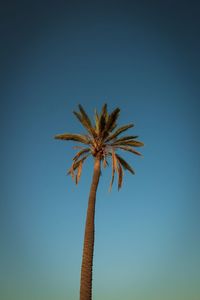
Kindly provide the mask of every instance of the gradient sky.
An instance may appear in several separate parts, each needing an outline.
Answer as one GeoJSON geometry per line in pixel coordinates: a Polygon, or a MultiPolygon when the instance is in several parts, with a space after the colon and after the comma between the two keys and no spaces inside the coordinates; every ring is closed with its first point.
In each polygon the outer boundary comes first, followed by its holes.
{"type": "Polygon", "coordinates": [[[74,153],[73,143],[53,140],[55,134],[67,132],[84,132],[72,113],[80,102],[91,116],[95,108],[100,109],[103,103],[107,101],[109,111],[118,106],[122,109],[118,125],[134,122],[135,126],[129,133],[137,134],[146,145],[142,150],[144,158],[126,155],[127,160],[135,167],[136,175],[125,173],[123,189],[118,193],[115,182],[112,193],[108,192],[111,170],[106,170],[101,178],[97,197],[93,292],[94,300],[200,300],[200,224],[199,213],[200,187],[199,183],[200,167],[199,117],[200,109],[199,97],[200,93],[199,77],[200,63],[200,5],[195,1],[152,1],[56,1],[32,1],[5,1],[1,8],[2,31],[1,44],[1,180],[0,295],[1,300],[74,300],[79,298],[80,269],[85,218],[92,171],[92,159],[86,163],[79,186],[75,186],[66,173],[74,153]]]}

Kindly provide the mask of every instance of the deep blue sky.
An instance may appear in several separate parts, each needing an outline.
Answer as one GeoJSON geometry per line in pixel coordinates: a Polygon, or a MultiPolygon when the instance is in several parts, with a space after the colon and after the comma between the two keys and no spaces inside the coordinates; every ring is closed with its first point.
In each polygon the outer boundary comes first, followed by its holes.
{"type": "Polygon", "coordinates": [[[99,109],[105,101],[110,111],[118,105],[121,109],[119,125],[134,122],[135,128],[129,132],[139,135],[145,146],[142,150],[144,158],[126,156],[137,172],[135,176],[126,173],[122,190],[118,193],[115,184],[112,193],[108,193],[110,171],[106,170],[101,179],[97,197],[95,254],[94,259],[94,299],[185,300],[196,300],[200,298],[199,280],[200,276],[199,200],[200,196],[199,178],[200,168],[199,116],[200,110],[199,98],[200,94],[199,76],[200,64],[200,6],[194,1],[132,1],[110,1],[106,2],[64,1],[27,1],[5,1],[1,8],[1,193],[1,286],[0,299],[12,300],[78,299],[80,268],[85,217],[92,172],[92,160],[87,162],[78,188],[66,174],[74,153],[73,144],[54,140],[54,134],[69,132],[84,132],[72,113],[80,102],[91,116],[95,107],[99,109]]]}

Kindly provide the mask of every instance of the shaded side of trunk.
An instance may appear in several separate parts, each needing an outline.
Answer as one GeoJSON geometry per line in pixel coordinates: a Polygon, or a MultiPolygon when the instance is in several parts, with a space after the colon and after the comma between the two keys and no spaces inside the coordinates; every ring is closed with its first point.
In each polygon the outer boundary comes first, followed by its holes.
{"type": "Polygon", "coordinates": [[[95,216],[95,211],[96,193],[99,181],[100,175],[100,160],[99,158],[95,158],[93,178],[92,181],[90,192],[88,204],[87,215],[86,219],[85,232],[83,250],[82,263],[81,272],[80,295],[80,300],[91,300],[92,298],[92,276],[93,258],[94,244],[95,226],[94,222],[95,216]]]}

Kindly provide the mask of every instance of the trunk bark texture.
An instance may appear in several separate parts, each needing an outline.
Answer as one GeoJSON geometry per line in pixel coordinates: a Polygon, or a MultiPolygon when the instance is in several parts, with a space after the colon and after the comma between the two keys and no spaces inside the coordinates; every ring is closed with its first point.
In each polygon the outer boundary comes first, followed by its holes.
{"type": "Polygon", "coordinates": [[[100,175],[100,158],[95,157],[93,177],[90,192],[88,204],[87,214],[85,228],[85,232],[83,250],[82,263],[81,272],[80,295],[80,300],[91,300],[92,298],[92,278],[93,256],[94,246],[95,224],[95,211],[96,193],[99,181],[100,175]]]}

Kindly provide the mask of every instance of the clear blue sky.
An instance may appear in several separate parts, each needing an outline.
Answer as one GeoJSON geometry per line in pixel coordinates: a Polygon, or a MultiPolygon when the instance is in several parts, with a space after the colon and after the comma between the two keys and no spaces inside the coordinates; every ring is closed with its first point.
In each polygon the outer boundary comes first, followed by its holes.
{"type": "Polygon", "coordinates": [[[53,140],[55,134],[67,132],[84,132],[72,113],[80,102],[91,116],[95,107],[99,109],[107,101],[109,110],[119,106],[121,110],[119,125],[133,122],[136,127],[129,132],[139,135],[145,146],[142,150],[144,158],[127,155],[127,160],[135,167],[136,175],[125,173],[123,189],[118,193],[116,185],[108,193],[111,170],[106,170],[101,178],[97,198],[93,293],[95,300],[180,300],[198,300],[200,296],[200,238],[199,232],[200,226],[199,211],[200,189],[199,182],[200,168],[199,115],[200,111],[199,96],[200,42],[199,37],[200,23],[199,18],[200,8],[196,1],[154,1],[154,5],[147,1],[110,1],[106,2],[64,1],[53,2],[35,1],[4,2],[2,9],[1,72],[1,200],[0,295],[1,300],[25,300],[78,299],[81,259],[85,217],[92,172],[92,160],[87,162],[78,188],[66,174],[74,154],[73,143],[53,140]]]}

